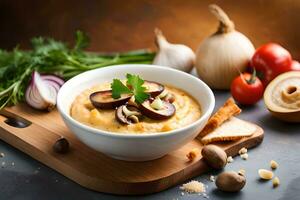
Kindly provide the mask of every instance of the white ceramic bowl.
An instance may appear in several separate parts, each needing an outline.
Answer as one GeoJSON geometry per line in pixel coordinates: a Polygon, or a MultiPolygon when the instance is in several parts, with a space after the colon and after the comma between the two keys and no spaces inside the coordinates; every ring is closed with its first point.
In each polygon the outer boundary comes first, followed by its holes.
{"type": "Polygon", "coordinates": [[[205,125],[213,110],[215,103],[214,95],[209,87],[203,82],[197,78],[189,74],[176,70],[170,68],[151,65],[120,65],[102,68],[85,72],[72,78],[63,85],[58,94],[57,101],[57,107],[65,123],[74,134],[84,143],[88,146],[109,156],[118,159],[130,161],[144,161],[159,158],[179,148],[195,138],[205,125]],[[136,74],[140,75],[143,79],[155,81],[164,84],[168,84],[184,90],[194,97],[201,106],[202,112],[202,116],[195,122],[185,127],[167,132],[161,133],[139,134],[132,134],[112,133],[87,126],[73,119],[69,113],[71,105],[77,95],[86,89],[98,84],[105,82],[110,82],[114,78],[124,79],[127,73],[136,74]]]}

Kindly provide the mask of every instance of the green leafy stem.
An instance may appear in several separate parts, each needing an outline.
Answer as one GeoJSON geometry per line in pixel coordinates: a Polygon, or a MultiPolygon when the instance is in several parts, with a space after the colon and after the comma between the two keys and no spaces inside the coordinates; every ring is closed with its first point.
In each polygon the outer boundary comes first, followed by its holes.
{"type": "Polygon", "coordinates": [[[87,35],[81,31],[77,31],[75,35],[75,45],[70,49],[67,44],[50,38],[39,37],[31,39],[32,49],[27,51],[21,50],[17,47],[12,51],[0,50],[0,109],[8,105],[14,105],[24,100],[25,92],[29,82],[31,74],[34,70],[36,70],[41,73],[51,73],[62,77],[66,80],[71,78],[85,71],[112,65],[125,64],[145,64],[152,63],[155,54],[149,50],[145,49],[119,53],[97,53],[84,51],[85,48],[88,47],[89,39],[87,35]]]}

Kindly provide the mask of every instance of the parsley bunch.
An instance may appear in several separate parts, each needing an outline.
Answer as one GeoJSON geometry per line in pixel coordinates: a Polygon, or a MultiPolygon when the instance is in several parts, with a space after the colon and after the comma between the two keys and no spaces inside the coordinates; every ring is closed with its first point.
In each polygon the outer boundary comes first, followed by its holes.
{"type": "Polygon", "coordinates": [[[127,63],[142,64],[151,63],[155,54],[146,50],[139,50],[122,53],[102,54],[83,51],[89,45],[89,39],[86,34],[78,30],[75,35],[75,44],[71,48],[65,43],[49,38],[38,37],[31,40],[32,49],[28,51],[21,50],[17,47],[12,51],[0,50],[0,109],[7,105],[14,105],[24,100],[24,94],[28,84],[32,71],[36,70],[41,73],[48,73],[57,75],[62,77],[66,80],[85,71],[107,66],[127,63]]]}
{"type": "Polygon", "coordinates": [[[118,79],[113,79],[113,81],[111,85],[112,92],[112,96],[115,100],[116,99],[120,98],[122,94],[130,94],[134,95],[136,103],[142,103],[147,99],[149,98],[149,94],[144,91],[146,91],[146,87],[143,86],[144,82],[143,78],[142,80],[138,75],[127,74],[126,77],[127,78],[126,85],[125,85],[118,79]]]}

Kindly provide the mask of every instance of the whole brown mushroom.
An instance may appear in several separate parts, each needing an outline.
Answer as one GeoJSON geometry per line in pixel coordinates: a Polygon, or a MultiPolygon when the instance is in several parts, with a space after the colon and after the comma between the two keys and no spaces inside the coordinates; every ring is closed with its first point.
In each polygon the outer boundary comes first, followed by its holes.
{"type": "Polygon", "coordinates": [[[201,152],[203,158],[208,165],[215,169],[221,169],[225,167],[227,163],[227,155],[225,151],[221,148],[215,145],[207,145],[205,146],[204,146],[201,152]]]}
{"type": "Polygon", "coordinates": [[[238,173],[234,171],[230,171],[228,172],[224,172],[218,175],[216,180],[215,183],[218,189],[225,192],[237,192],[241,190],[245,185],[246,184],[246,180],[245,176],[241,173],[238,173]]]}

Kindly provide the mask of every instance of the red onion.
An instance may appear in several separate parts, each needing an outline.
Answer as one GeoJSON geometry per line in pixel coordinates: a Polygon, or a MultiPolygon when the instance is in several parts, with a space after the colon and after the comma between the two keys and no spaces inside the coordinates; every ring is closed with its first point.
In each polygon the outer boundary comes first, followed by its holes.
{"type": "Polygon", "coordinates": [[[41,110],[51,110],[55,107],[57,94],[61,86],[63,85],[64,81],[60,78],[56,76],[52,75],[41,75],[37,72],[35,70],[32,74],[32,78],[30,83],[26,91],[25,96],[26,102],[32,107],[41,110]]]}
{"type": "Polygon", "coordinates": [[[61,86],[64,84],[64,80],[61,78],[57,76],[53,75],[45,74],[47,75],[41,75],[41,76],[43,80],[47,80],[55,82],[61,86]]]}

